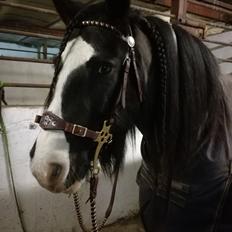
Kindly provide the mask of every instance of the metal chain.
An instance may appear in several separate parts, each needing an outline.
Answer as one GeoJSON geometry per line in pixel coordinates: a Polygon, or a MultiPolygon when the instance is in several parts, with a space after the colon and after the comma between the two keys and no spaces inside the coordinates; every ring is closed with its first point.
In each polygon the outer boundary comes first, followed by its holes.
{"type": "Polygon", "coordinates": [[[99,232],[98,227],[96,212],[96,202],[95,197],[94,199],[90,199],[91,215],[92,228],[92,232],[99,232]]]}
{"type": "Polygon", "coordinates": [[[102,221],[99,225],[97,224],[96,213],[96,195],[95,195],[92,197],[90,197],[91,215],[92,229],[93,230],[88,230],[84,225],[80,207],[80,199],[78,193],[74,193],[73,196],[76,213],[79,224],[83,232],[98,232],[102,230],[106,223],[112,211],[113,206],[114,202],[117,185],[118,178],[119,172],[119,168],[118,168],[115,173],[115,177],[112,190],[111,196],[110,200],[109,205],[105,213],[104,219],[102,221]]]}
{"type": "Polygon", "coordinates": [[[83,222],[83,218],[81,213],[80,204],[80,199],[78,193],[74,193],[73,196],[76,213],[79,224],[83,232],[98,232],[102,230],[106,223],[108,218],[106,217],[105,216],[101,224],[98,226],[96,215],[96,201],[95,199],[91,199],[90,201],[91,211],[91,217],[92,229],[90,230],[88,230],[85,226],[83,222]]]}
{"type": "Polygon", "coordinates": [[[73,196],[74,204],[77,218],[80,226],[83,232],[88,232],[88,231],[84,225],[83,223],[83,219],[80,209],[80,201],[78,193],[74,193],[73,196]]]}

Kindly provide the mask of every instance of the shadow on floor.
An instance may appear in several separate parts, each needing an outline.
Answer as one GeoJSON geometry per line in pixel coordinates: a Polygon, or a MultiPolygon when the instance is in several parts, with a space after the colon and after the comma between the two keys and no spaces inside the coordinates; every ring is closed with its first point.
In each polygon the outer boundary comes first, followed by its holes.
{"type": "Polygon", "coordinates": [[[142,224],[139,216],[136,216],[136,217],[128,219],[124,219],[117,222],[113,224],[106,227],[101,231],[106,232],[145,232],[145,231],[142,224]]]}

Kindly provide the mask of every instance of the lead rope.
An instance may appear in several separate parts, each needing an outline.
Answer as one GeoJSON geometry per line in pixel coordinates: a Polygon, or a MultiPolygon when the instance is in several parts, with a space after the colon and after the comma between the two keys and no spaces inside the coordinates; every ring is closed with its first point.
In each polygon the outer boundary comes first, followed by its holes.
{"type": "Polygon", "coordinates": [[[118,168],[115,174],[115,177],[113,186],[110,200],[109,205],[107,209],[103,220],[98,227],[96,212],[96,195],[92,198],[90,197],[91,218],[92,228],[92,230],[88,230],[85,226],[83,222],[83,218],[81,213],[80,200],[79,196],[77,192],[73,194],[74,204],[77,218],[80,226],[83,232],[98,232],[102,230],[106,223],[108,219],[111,214],[113,207],[115,196],[117,184],[118,177],[119,173],[119,169],[118,168]]]}
{"type": "Polygon", "coordinates": [[[16,190],[14,178],[13,174],[12,167],[9,150],[9,146],[7,134],[6,129],[3,118],[2,113],[2,107],[1,102],[3,102],[6,106],[7,104],[4,98],[4,91],[3,86],[4,88],[4,83],[2,82],[0,82],[0,133],[2,136],[3,147],[5,155],[6,160],[8,164],[8,170],[12,189],[14,198],[15,200],[17,212],[20,223],[21,228],[23,232],[26,232],[26,230],[22,216],[22,211],[21,211],[19,202],[16,190]]]}

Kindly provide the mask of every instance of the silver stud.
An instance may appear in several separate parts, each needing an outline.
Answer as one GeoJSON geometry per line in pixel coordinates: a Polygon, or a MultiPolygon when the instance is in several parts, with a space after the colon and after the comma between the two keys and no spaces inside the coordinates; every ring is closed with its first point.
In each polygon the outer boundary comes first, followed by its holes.
{"type": "Polygon", "coordinates": [[[128,36],[127,38],[127,42],[130,47],[134,47],[135,45],[135,41],[133,37],[132,36],[128,36]]]}

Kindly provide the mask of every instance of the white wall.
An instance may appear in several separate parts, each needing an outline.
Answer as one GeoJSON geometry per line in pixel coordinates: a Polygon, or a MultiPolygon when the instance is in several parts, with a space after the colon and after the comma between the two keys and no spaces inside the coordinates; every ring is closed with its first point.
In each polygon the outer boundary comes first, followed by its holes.
{"type": "MultiPolygon", "coordinates": [[[[6,82],[21,83],[49,84],[51,83],[53,76],[53,65],[49,64],[31,63],[27,62],[5,61],[0,61],[0,81],[6,82]]],[[[12,106],[13,105],[33,105],[31,106],[39,105],[43,105],[43,104],[48,93],[48,89],[44,89],[16,88],[6,88],[6,92],[5,94],[7,103],[12,106]]]]}
{"type": "MultiPolygon", "coordinates": [[[[230,59],[231,61],[232,55],[232,46],[225,46],[217,44],[211,43],[205,43],[211,50],[215,57],[221,59],[230,59]]],[[[213,41],[217,41],[229,44],[229,43],[232,44],[232,31],[228,31],[222,33],[210,36],[206,39],[213,41]]],[[[226,62],[220,62],[219,67],[220,65],[221,72],[224,74],[232,74],[232,63],[226,62]]]]}
{"type": "MultiPolygon", "coordinates": [[[[31,174],[29,167],[29,151],[38,133],[39,128],[33,129],[29,129],[29,125],[33,121],[35,114],[41,113],[41,108],[35,107],[12,107],[8,108],[4,108],[3,113],[9,139],[9,147],[16,187],[23,216],[24,221],[26,226],[27,232],[69,232],[80,231],[76,219],[72,199],[64,194],[53,194],[41,188],[31,174]]],[[[138,188],[136,184],[136,173],[139,167],[140,162],[139,145],[140,135],[138,135],[136,149],[132,150],[130,141],[126,157],[126,164],[124,169],[120,175],[116,196],[115,205],[110,220],[111,222],[123,217],[130,215],[138,210],[138,188]]],[[[15,206],[14,198],[9,183],[9,176],[7,170],[8,165],[4,156],[3,147],[0,141],[0,232],[21,232],[15,206]]],[[[97,204],[97,210],[99,218],[102,219],[109,201],[111,189],[111,183],[109,179],[101,175],[100,180],[97,204]]],[[[81,194],[85,202],[88,197],[88,185],[84,185],[81,194]]],[[[84,207],[83,213],[85,220],[89,218],[90,213],[88,207],[84,207]]]]}

